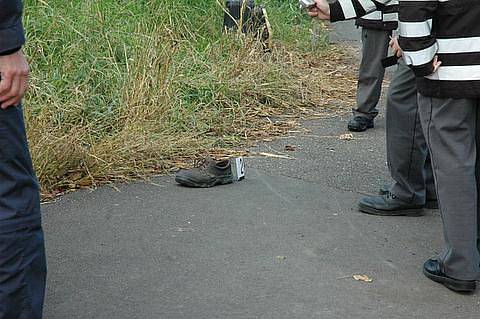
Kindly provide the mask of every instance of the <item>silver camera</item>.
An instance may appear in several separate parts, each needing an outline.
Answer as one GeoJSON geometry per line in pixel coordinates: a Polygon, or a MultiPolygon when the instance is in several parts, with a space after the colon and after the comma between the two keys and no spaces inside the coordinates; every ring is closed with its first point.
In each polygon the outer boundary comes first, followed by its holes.
{"type": "Polygon", "coordinates": [[[299,0],[300,8],[305,9],[309,9],[311,7],[315,6],[316,4],[314,0],[299,0]]]}

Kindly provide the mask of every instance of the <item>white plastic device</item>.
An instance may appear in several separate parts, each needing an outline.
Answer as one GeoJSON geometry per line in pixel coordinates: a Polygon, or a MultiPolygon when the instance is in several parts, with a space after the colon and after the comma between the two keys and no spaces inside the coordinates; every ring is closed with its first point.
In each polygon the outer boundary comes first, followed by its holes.
{"type": "Polygon", "coordinates": [[[307,9],[316,5],[315,1],[313,0],[299,0],[300,7],[303,9],[307,9]]]}
{"type": "Polygon", "coordinates": [[[239,181],[244,179],[246,174],[246,170],[245,161],[243,157],[237,157],[239,158],[234,158],[232,161],[232,171],[234,178],[234,180],[239,181]]]}

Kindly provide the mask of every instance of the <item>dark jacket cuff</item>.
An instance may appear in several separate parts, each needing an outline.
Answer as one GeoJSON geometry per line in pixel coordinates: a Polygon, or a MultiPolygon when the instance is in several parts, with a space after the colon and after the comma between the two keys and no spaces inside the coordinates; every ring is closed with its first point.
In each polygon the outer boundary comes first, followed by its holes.
{"type": "Polygon", "coordinates": [[[338,0],[334,2],[329,4],[330,8],[330,20],[331,22],[344,21],[345,19],[345,17],[341,6],[338,0]]]}
{"type": "MultiPolygon", "coordinates": [[[[13,50],[17,50],[22,47],[25,42],[24,32],[21,20],[9,27],[4,29],[0,29],[0,55],[5,55],[5,52],[10,52],[13,50]]],[[[15,51],[11,52],[14,53],[15,51]]]]}
{"type": "Polygon", "coordinates": [[[21,47],[17,47],[19,48],[16,48],[9,50],[1,52],[0,51],[0,56],[4,56],[13,54],[17,52],[21,49],[21,47]]]}

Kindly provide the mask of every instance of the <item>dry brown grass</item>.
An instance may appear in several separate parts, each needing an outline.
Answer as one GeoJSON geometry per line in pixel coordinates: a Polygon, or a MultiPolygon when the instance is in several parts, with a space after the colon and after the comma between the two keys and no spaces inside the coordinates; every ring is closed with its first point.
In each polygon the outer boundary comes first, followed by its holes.
{"type": "Polygon", "coordinates": [[[271,53],[264,53],[260,44],[242,35],[234,34],[211,40],[192,34],[190,29],[172,31],[168,24],[139,23],[134,31],[135,36],[127,46],[123,34],[104,33],[96,36],[94,44],[81,39],[89,39],[87,34],[78,35],[78,28],[69,33],[67,27],[54,29],[57,38],[66,38],[62,53],[54,52],[62,46],[46,41],[55,37],[47,32],[54,31],[38,28],[44,33],[31,40],[29,54],[32,58],[32,89],[26,102],[27,128],[35,167],[41,184],[43,198],[50,198],[71,190],[146,177],[189,165],[192,159],[210,152],[217,156],[241,152],[254,141],[284,134],[297,126],[301,118],[327,115],[349,109],[355,94],[355,73],[345,61],[344,52],[333,48],[309,52],[277,41],[271,53]],[[63,58],[60,64],[56,59],[59,54],[63,58]]]}
{"type": "Polygon", "coordinates": [[[148,69],[141,65],[131,65],[131,81],[121,88],[125,105],[112,129],[113,133],[92,141],[90,128],[81,123],[71,126],[67,131],[50,120],[54,116],[49,112],[42,112],[40,116],[33,117],[27,111],[29,137],[35,165],[42,187],[43,197],[51,197],[68,190],[139,178],[144,178],[152,174],[167,173],[174,167],[183,167],[192,159],[213,149],[218,154],[219,150],[239,150],[257,140],[281,135],[296,127],[302,118],[343,112],[350,107],[348,101],[354,100],[355,74],[347,65],[342,63],[343,58],[339,51],[326,51],[317,56],[301,55],[276,47],[272,53],[266,55],[250,44],[243,47],[228,64],[233,66],[226,75],[224,70],[213,70],[219,85],[227,85],[229,95],[239,96],[238,100],[232,101],[226,94],[218,93],[215,97],[215,106],[204,105],[198,122],[208,122],[208,128],[202,131],[195,130],[179,131],[170,128],[171,105],[177,103],[175,87],[181,81],[181,87],[195,84],[177,74],[166,80],[162,57],[156,55],[155,46],[141,57],[142,61],[149,60],[148,69]],[[268,83],[264,75],[274,68],[284,77],[268,83]],[[291,115],[282,120],[270,120],[280,115],[291,115]],[[343,105],[338,104],[339,99],[343,101],[343,105]]]}

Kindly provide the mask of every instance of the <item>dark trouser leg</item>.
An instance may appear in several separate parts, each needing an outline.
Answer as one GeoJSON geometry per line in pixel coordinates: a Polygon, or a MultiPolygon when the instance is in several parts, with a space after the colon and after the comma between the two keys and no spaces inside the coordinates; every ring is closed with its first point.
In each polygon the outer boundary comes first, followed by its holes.
{"type": "Polygon", "coordinates": [[[391,175],[394,181],[391,191],[395,195],[402,200],[409,203],[423,205],[426,200],[426,190],[431,190],[434,188],[431,176],[430,166],[427,161],[428,153],[426,142],[422,131],[417,100],[417,96],[416,79],[414,73],[402,62],[400,62],[391,82],[387,97],[386,120],[387,159],[391,175]]]}
{"type": "MultiPolygon", "coordinates": [[[[479,204],[480,198],[480,143],[480,110],[477,110],[477,116],[476,139],[476,163],[475,170],[476,174],[477,198],[477,249],[480,255],[480,202],[479,204]]],[[[477,108],[480,107],[480,98],[477,102],[477,108]]],[[[480,272],[477,280],[480,280],[480,272]]],[[[479,265],[480,268],[480,262],[479,265]]]]}
{"type": "Polygon", "coordinates": [[[437,193],[444,227],[445,249],[439,260],[443,266],[444,273],[453,278],[463,280],[475,280],[478,274],[480,257],[477,248],[478,220],[478,203],[477,186],[478,176],[476,176],[477,160],[477,139],[480,122],[478,108],[480,106],[477,100],[469,99],[444,99],[430,98],[419,95],[419,99],[422,123],[429,146],[437,189],[437,193]]]}
{"type": "Polygon", "coordinates": [[[42,318],[43,303],[44,299],[46,268],[46,260],[45,256],[43,232],[40,226],[36,227],[27,227],[22,230],[17,230],[8,234],[0,234],[0,316],[1,319],[38,319],[42,318]]]}
{"type": "Polygon", "coordinates": [[[43,233],[41,225],[38,184],[33,169],[28,148],[23,121],[23,116],[21,108],[11,107],[9,109],[0,111],[0,319],[42,319],[42,312],[45,288],[46,266],[43,233]]]}
{"type": "Polygon", "coordinates": [[[387,56],[390,31],[386,31],[362,28],[362,58],[359,71],[359,77],[357,91],[357,105],[353,112],[354,116],[359,116],[371,119],[375,118],[378,114],[376,107],[380,97],[382,84],[385,71],[380,61],[387,56]]]}

